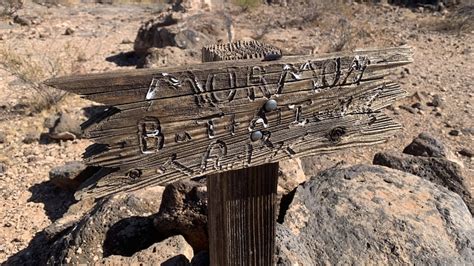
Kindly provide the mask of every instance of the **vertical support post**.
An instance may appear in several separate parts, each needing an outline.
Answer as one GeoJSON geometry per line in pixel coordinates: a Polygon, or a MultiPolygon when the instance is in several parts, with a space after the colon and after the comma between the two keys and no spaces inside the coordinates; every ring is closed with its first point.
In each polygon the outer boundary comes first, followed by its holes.
{"type": "Polygon", "coordinates": [[[276,209],[275,205],[277,188],[279,163],[273,163],[215,174],[207,176],[208,196],[208,225],[210,249],[210,262],[212,266],[241,265],[252,265],[261,266],[274,265],[276,209]]]}

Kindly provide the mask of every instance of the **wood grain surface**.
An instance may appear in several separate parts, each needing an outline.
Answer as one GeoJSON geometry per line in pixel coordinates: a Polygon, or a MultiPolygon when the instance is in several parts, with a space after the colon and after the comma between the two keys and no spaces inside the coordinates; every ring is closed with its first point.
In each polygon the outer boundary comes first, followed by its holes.
{"type": "Polygon", "coordinates": [[[86,150],[85,157],[88,164],[102,166],[108,168],[84,184],[77,197],[100,197],[120,191],[137,189],[154,184],[165,184],[184,178],[189,178],[275,162],[283,159],[330,152],[355,146],[376,144],[382,142],[401,126],[382,113],[382,109],[405,95],[399,85],[385,78],[391,69],[412,62],[412,50],[408,47],[360,50],[349,53],[299,56],[277,56],[229,61],[209,62],[188,66],[126,71],[57,78],[46,82],[50,86],[79,94],[88,99],[110,106],[107,111],[84,123],[85,135],[97,142],[86,150]]]}

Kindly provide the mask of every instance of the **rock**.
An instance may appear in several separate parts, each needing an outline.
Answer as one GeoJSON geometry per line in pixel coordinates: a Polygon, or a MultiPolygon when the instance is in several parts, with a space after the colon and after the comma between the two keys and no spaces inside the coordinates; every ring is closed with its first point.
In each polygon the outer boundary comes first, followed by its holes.
{"type": "Polygon", "coordinates": [[[407,111],[410,113],[415,114],[417,113],[417,110],[411,107],[412,106],[400,105],[399,108],[407,111]]]}
{"type": "Polygon", "coordinates": [[[462,129],[461,130],[462,134],[474,136],[474,128],[464,128],[462,129]]]}
{"type": "Polygon", "coordinates": [[[6,134],[2,131],[0,131],[0,144],[2,144],[6,142],[6,134]]]}
{"type": "Polygon", "coordinates": [[[102,260],[102,264],[107,265],[170,265],[189,265],[190,260],[193,258],[193,250],[183,237],[178,235],[168,238],[134,254],[130,257],[119,256],[117,255],[110,256],[102,260]]]}
{"type": "Polygon", "coordinates": [[[437,107],[442,107],[443,105],[444,100],[438,95],[434,95],[432,101],[427,103],[428,106],[437,107]]]}
{"type": "Polygon", "coordinates": [[[403,153],[404,153],[416,156],[442,157],[446,158],[449,152],[448,151],[441,141],[438,140],[428,133],[424,132],[418,135],[409,145],[404,148],[403,153]]]}
{"type": "Polygon", "coordinates": [[[64,35],[69,35],[67,36],[72,35],[73,35],[75,31],[75,30],[69,27],[67,28],[66,29],[64,33],[64,35]]]}
{"type": "Polygon", "coordinates": [[[22,26],[31,26],[32,23],[30,19],[23,17],[18,16],[20,15],[15,15],[13,19],[13,22],[22,26]]]}
{"type": "Polygon", "coordinates": [[[367,165],[356,165],[348,167],[337,167],[326,170],[298,187],[286,213],[282,226],[277,226],[277,236],[276,261],[278,265],[330,265],[341,264],[345,265],[382,264],[442,264],[446,265],[474,263],[473,241],[474,235],[474,225],[472,216],[458,195],[416,176],[387,168],[367,165]]]}
{"type": "Polygon", "coordinates": [[[45,236],[50,240],[54,239],[57,235],[72,226],[91,210],[95,202],[95,198],[87,198],[75,203],[70,206],[65,214],[60,218],[52,223],[52,224],[45,228],[45,236]]]}
{"type": "Polygon", "coordinates": [[[81,124],[87,120],[87,119],[82,111],[75,111],[77,112],[65,113],[65,112],[58,115],[55,115],[44,121],[46,122],[43,124],[49,128],[49,135],[51,139],[64,141],[71,140],[82,137],[83,132],[81,128],[81,124]]]}
{"type": "MultiPolygon", "coordinates": [[[[145,249],[161,239],[154,228],[151,214],[157,211],[161,203],[161,195],[163,191],[163,187],[148,187],[148,188],[129,193],[119,193],[101,200],[79,221],[61,234],[54,243],[48,244],[48,250],[46,258],[48,264],[89,264],[112,255],[131,256],[138,251],[145,249]]],[[[41,259],[34,263],[44,264],[41,259]]]]}
{"type": "Polygon", "coordinates": [[[124,38],[121,42],[121,44],[131,44],[134,42],[128,38],[124,38]]]}
{"type": "Polygon", "coordinates": [[[181,49],[177,47],[167,47],[163,48],[150,48],[146,56],[142,57],[137,64],[137,68],[156,68],[168,66],[177,66],[195,63],[199,63],[200,58],[192,57],[189,52],[181,49]]]}
{"type": "Polygon", "coordinates": [[[210,264],[209,252],[204,250],[199,252],[192,258],[191,263],[192,266],[209,266],[210,264]]]}
{"type": "Polygon", "coordinates": [[[465,148],[463,148],[459,151],[458,152],[459,154],[467,157],[472,158],[474,156],[474,152],[472,150],[465,148]]]}
{"type": "Polygon", "coordinates": [[[163,235],[172,233],[183,235],[189,244],[193,247],[195,251],[208,250],[207,221],[207,192],[205,184],[189,180],[184,180],[173,183],[167,186],[164,191],[161,206],[159,211],[154,218],[154,224],[158,232],[163,235]]]}
{"type": "Polygon", "coordinates": [[[422,108],[423,110],[422,105],[420,102],[417,102],[411,105],[413,106],[410,107],[421,110],[422,108]]]}
{"type": "Polygon", "coordinates": [[[31,144],[38,141],[39,139],[39,137],[37,133],[35,132],[28,132],[25,136],[23,140],[21,141],[26,144],[31,144]]]}
{"type": "Polygon", "coordinates": [[[49,173],[49,177],[51,182],[55,185],[63,189],[68,190],[76,190],[86,179],[90,177],[99,170],[99,167],[88,166],[81,162],[77,161],[73,161],[67,163],[64,165],[53,168],[49,173]]]}
{"type": "Polygon", "coordinates": [[[223,40],[228,40],[232,33],[232,29],[230,21],[226,16],[207,12],[202,12],[189,16],[183,16],[179,17],[178,13],[162,13],[158,18],[150,20],[140,27],[134,43],[134,51],[140,55],[146,55],[149,49],[153,47],[162,48],[169,46],[175,46],[184,49],[193,49],[199,52],[202,47],[209,44],[213,44],[223,40]],[[199,21],[199,23],[194,22],[199,21]]]}
{"type": "Polygon", "coordinates": [[[5,163],[1,162],[0,163],[0,175],[2,175],[6,173],[7,169],[7,167],[5,163]]]}
{"type": "Polygon", "coordinates": [[[174,46],[174,42],[173,37],[169,30],[166,27],[174,25],[178,22],[174,16],[173,18],[173,13],[161,13],[156,19],[152,19],[147,21],[140,28],[137,34],[136,38],[134,42],[134,51],[139,54],[146,54],[149,48],[154,47],[160,48],[168,46],[174,46]]]}
{"type": "Polygon", "coordinates": [[[472,213],[474,213],[474,200],[468,188],[467,180],[464,178],[462,170],[459,165],[444,158],[428,157],[417,157],[400,153],[392,152],[383,152],[375,154],[373,163],[377,165],[381,165],[416,175],[437,184],[445,187],[461,196],[472,213]]]}
{"type": "Polygon", "coordinates": [[[302,166],[302,161],[298,158],[296,159],[285,160],[279,162],[279,174],[278,183],[280,191],[286,194],[288,193],[298,186],[302,182],[306,181],[306,176],[303,171],[302,166]]]}
{"type": "Polygon", "coordinates": [[[452,136],[458,136],[462,133],[458,130],[454,129],[452,130],[450,130],[448,134],[452,136]]]}

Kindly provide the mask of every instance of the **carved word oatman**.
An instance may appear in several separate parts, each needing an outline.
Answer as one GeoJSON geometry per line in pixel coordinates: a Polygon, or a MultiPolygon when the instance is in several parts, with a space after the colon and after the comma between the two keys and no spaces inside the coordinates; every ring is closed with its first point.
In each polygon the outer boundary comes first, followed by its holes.
{"type": "MultiPolygon", "coordinates": [[[[48,81],[49,85],[82,95],[86,98],[110,106],[107,110],[84,124],[86,135],[97,143],[87,149],[85,155],[88,164],[102,166],[104,170],[86,183],[78,194],[78,198],[89,196],[100,197],[119,191],[136,189],[155,184],[166,184],[178,180],[274,162],[284,159],[313,154],[326,153],[348,147],[373,144],[381,142],[400,126],[380,111],[405,94],[396,83],[384,79],[390,69],[412,62],[410,47],[395,48],[357,51],[349,54],[336,54],[281,57],[277,54],[268,54],[259,59],[211,62],[187,66],[119,72],[60,78],[48,81]]],[[[236,49],[241,43],[227,45],[236,49]]]]}

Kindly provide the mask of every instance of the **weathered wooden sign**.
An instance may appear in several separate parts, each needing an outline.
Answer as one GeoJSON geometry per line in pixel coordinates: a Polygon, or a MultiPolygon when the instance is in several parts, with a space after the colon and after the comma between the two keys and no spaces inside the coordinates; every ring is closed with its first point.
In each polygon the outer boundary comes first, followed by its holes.
{"type": "Polygon", "coordinates": [[[405,94],[398,84],[384,79],[390,69],[412,62],[410,47],[402,47],[320,55],[292,56],[269,56],[262,59],[210,62],[188,66],[141,70],[58,78],[47,82],[51,86],[79,94],[88,99],[110,106],[107,111],[84,124],[86,135],[97,143],[88,148],[85,154],[87,163],[108,168],[85,184],[78,197],[94,196],[99,197],[119,191],[136,189],[155,184],[166,184],[177,180],[273,162],[288,158],[329,152],[348,147],[378,143],[383,141],[398,125],[380,111],[405,94]]]}

